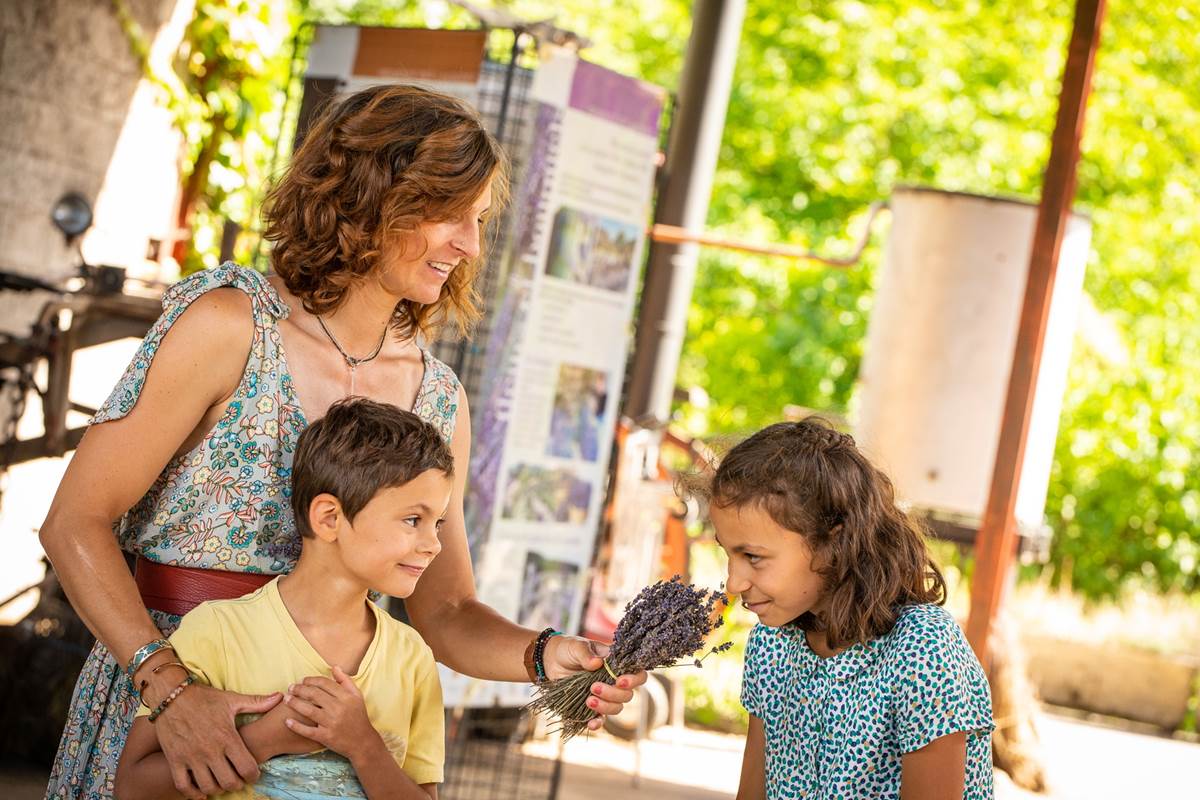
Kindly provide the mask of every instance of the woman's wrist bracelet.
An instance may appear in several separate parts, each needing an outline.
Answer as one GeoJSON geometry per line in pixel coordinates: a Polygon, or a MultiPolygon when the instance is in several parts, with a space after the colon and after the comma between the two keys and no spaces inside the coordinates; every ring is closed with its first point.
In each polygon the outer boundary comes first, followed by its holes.
{"type": "Polygon", "coordinates": [[[125,670],[128,677],[132,680],[135,674],[145,661],[153,655],[163,650],[172,649],[170,643],[164,638],[158,638],[144,645],[135,652],[125,670]]]}
{"type": "Polygon", "coordinates": [[[544,659],[547,644],[552,637],[562,635],[560,632],[548,627],[541,631],[538,635],[533,644],[533,661],[535,683],[542,683],[547,680],[547,676],[544,659]]]}
{"type": "MultiPolygon", "coordinates": [[[[185,673],[190,674],[187,666],[180,661],[175,660],[161,663],[153,667],[150,671],[151,676],[156,675],[162,670],[172,667],[178,667],[184,670],[185,673]]],[[[145,693],[149,685],[149,680],[143,677],[138,683],[134,690],[139,698],[140,704],[148,708],[152,707],[146,702],[145,693]]]]}
{"type": "Polygon", "coordinates": [[[189,673],[187,677],[160,702],[149,714],[148,719],[149,723],[154,723],[167,707],[189,686],[197,680],[197,676],[193,674],[189,673]]]}
{"type": "Polygon", "coordinates": [[[538,683],[537,674],[534,662],[534,652],[538,637],[534,637],[529,643],[524,653],[523,662],[531,683],[538,683]]]}

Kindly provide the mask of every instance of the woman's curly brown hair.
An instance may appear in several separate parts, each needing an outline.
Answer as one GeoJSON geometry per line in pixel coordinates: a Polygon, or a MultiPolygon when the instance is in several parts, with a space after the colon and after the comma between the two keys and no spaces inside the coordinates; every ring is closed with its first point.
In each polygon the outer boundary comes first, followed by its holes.
{"type": "Polygon", "coordinates": [[[824,630],[832,648],[867,641],[891,631],[900,605],[945,602],[947,584],[927,550],[924,532],[896,503],[892,481],[860,452],[851,436],[837,431],[824,419],[811,417],[799,422],[775,423],[734,446],[708,476],[692,476],[684,487],[722,508],[758,505],[779,525],[804,537],[813,553],[814,566],[825,581],[829,609],[818,619],[808,612],[793,622],[804,630],[824,630]]]}
{"type": "MultiPolygon", "coordinates": [[[[493,200],[491,217],[507,198],[507,165],[504,155],[475,112],[451,96],[408,85],[381,85],[361,90],[329,105],[307,132],[288,169],[268,195],[264,213],[266,239],[273,242],[272,266],[309,312],[318,315],[337,309],[348,287],[374,272],[386,247],[396,247],[423,222],[444,222],[465,215],[491,181],[493,200]]],[[[465,335],[481,315],[475,279],[486,253],[452,270],[436,303],[426,305],[405,299],[397,305],[392,326],[402,339],[419,334],[431,336],[449,319],[465,335]]]]}

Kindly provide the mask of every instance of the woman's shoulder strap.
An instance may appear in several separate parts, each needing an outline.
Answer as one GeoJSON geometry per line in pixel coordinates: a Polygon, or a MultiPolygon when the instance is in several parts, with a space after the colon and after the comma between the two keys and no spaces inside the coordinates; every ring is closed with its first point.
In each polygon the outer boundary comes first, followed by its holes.
{"type": "Polygon", "coordinates": [[[445,441],[450,442],[453,437],[458,414],[460,397],[460,381],[452,369],[426,349],[421,349],[424,365],[424,376],[413,410],[418,416],[434,425],[439,431],[445,441]]]}
{"type": "Polygon", "coordinates": [[[139,349],[111,394],[90,421],[94,424],[122,418],[132,410],[139,397],[155,355],[163,339],[174,323],[196,299],[217,288],[232,287],[245,292],[250,298],[256,336],[260,336],[270,317],[281,319],[287,316],[288,309],[273,288],[260,273],[231,263],[226,263],[218,267],[198,272],[178,282],[165,291],[162,298],[163,313],[146,335],[139,349]]]}
{"type": "Polygon", "coordinates": [[[250,297],[256,318],[265,313],[279,320],[288,317],[289,310],[276,291],[261,273],[228,261],[218,267],[202,270],[176,283],[163,293],[162,304],[166,315],[177,315],[200,296],[216,288],[229,287],[240,289],[250,297]]]}

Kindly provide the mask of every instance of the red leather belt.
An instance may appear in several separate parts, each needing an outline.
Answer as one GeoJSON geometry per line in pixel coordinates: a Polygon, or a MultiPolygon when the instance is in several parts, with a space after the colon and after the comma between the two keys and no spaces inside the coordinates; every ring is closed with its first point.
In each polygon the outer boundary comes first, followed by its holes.
{"type": "Polygon", "coordinates": [[[210,600],[237,598],[254,591],[274,579],[275,575],[171,566],[155,562],[140,556],[136,559],[135,578],[141,597],[147,608],[173,614],[185,614],[201,603],[210,600]]]}

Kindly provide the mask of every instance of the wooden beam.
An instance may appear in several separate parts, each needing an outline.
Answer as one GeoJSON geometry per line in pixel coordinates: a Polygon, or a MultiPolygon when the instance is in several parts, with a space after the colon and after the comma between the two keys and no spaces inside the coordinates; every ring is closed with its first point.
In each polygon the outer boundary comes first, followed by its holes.
{"type": "Polygon", "coordinates": [[[1065,65],[1056,123],[1042,190],[1017,341],[1002,422],[990,492],[978,540],[967,635],[980,661],[987,665],[987,639],[1005,587],[1016,544],[1015,507],[1027,441],[1050,304],[1062,242],[1072,208],[1086,107],[1106,0],[1077,0],[1073,27],[1065,65]]]}

